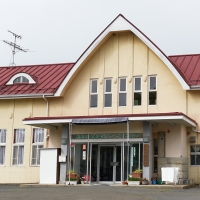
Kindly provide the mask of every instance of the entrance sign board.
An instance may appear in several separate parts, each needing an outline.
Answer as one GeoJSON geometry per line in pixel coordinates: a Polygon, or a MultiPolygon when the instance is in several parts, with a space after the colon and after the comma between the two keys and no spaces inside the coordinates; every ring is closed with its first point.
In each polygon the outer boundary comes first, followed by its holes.
{"type": "Polygon", "coordinates": [[[144,167],[148,167],[149,165],[149,144],[143,144],[144,151],[143,149],[144,152],[143,157],[143,163],[144,167]]]}

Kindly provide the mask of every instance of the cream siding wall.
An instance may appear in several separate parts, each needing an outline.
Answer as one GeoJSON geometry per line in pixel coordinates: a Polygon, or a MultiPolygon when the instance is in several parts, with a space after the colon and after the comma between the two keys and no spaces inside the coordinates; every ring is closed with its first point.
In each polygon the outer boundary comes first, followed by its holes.
{"type": "MultiPolygon", "coordinates": [[[[125,123],[121,124],[117,124],[99,125],[92,125],[88,126],[82,125],[77,125],[73,126],[72,131],[73,134],[83,134],[102,133],[126,133],[127,128],[127,124],[125,123]]],[[[141,122],[131,122],[129,123],[130,133],[143,133],[143,123],[141,122]]]]}
{"type": "Polygon", "coordinates": [[[0,123],[0,129],[7,129],[6,141],[6,145],[5,160],[4,166],[0,166],[0,183],[34,183],[39,182],[39,167],[30,166],[31,158],[32,133],[32,127],[23,125],[22,122],[23,118],[38,116],[45,116],[46,110],[46,105],[43,99],[20,99],[16,100],[0,100],[0,112],[2,117],[0,123]],[[13,139],[14,129],[20,129],[25,129],[24,155],[24,162],[23,166],[12,166],[13,139]]]}
{"type": "Polygon", "coordinates": [[[143,42],[130,32],[120,32],[110,36],[106,42],[102,45],[85,65],[81,69],[77,76],[73,79],[64,96],[63,101],[63,110],[57,113],[59,114],[68,115],[91,115],[114,114],[156,113],[161,112],[181,112],[186,113],[186,91],[183,90],[181,85],[168,68],[143,42]],[[148,106],[148,75],[157,75],[157,105],[153,106],[148,106]],[[133,76],[142,76],[142,106],[133,106],[133,76]],[[127,106],[123,107],[118,107],[118,77],[127,77],[127,106]],[[111,108],[104,108],[103,104],[104,94],[104,78],[112,78],[112,91],[113,99],[111,108]],[[98,108],[89,108],[90,84],[90,79],[98,79],[98,108]]]}

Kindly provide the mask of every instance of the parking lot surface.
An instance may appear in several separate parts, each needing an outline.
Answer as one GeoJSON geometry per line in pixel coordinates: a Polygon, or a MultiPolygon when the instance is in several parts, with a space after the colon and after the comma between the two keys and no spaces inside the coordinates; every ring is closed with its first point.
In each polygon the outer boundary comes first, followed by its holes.
{"type": "Polygon", "coordinates": [[[193,200],[200,200],[200,187],[196,187],[188,189],[178,189],[156,188],[145,188],[123,187],[114,187],[102,185],[92,186],[41,186],[33,187],[35,186],[25,187],[21,187],[18,185],[0,185],[0,200],[40,200],[44,199],[53,200],[59,200],[63,199],[72,200],[100,200],[104,199],[111,200],[124,200],[128,199],[135,200],[142,200],[146,199],[151,200],[164,200],[169,199],[182,200],[186,199],[193,200]]]}

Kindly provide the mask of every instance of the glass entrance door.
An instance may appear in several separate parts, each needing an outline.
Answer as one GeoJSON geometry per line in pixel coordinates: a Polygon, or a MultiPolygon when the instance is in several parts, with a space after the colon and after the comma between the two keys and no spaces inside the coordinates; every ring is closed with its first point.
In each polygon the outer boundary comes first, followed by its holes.
{"type": "Polygon", "coordinates": [[[113,163],[115,159],[114,156],[114,146],[101,146],[100,149],[100,158],[99,175],[99,181],[113,181],[113,163]]]}
{"type": "Polygon", "coordinates": [[[91,182],[112,182],[121,181],[122,179],[121,174],[122,176],[122,163],[121,165],[122,157],[122,151],[121,144],[115,145],[91,144],[90,145],[90,158],[91,156],[90,164],[90,168],[91,182]]]}

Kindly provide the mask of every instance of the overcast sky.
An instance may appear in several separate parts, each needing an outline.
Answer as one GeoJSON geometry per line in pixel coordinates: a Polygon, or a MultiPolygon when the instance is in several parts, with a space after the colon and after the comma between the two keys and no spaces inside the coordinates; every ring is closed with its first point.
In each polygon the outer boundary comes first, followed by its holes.
{"type": "Polygon", "coordinates": [[[13,42],[15,38],[7,30],[23,36],[21,40],[17,39],[17,44],[26,49],[31,51],[27,53],[17,52],[15,58],[16,65],[46,64],[53,63],[75,62],[83,52],[97,36],[118,14],[122,14],[152,40],[166,55],[189,54],[195,54],[200,53],[200,0],[0,0],[0,66],[7,66],[12,62],[11,58],[12,54],[10,47],[1,40],[5,40],[13,42]]]}

